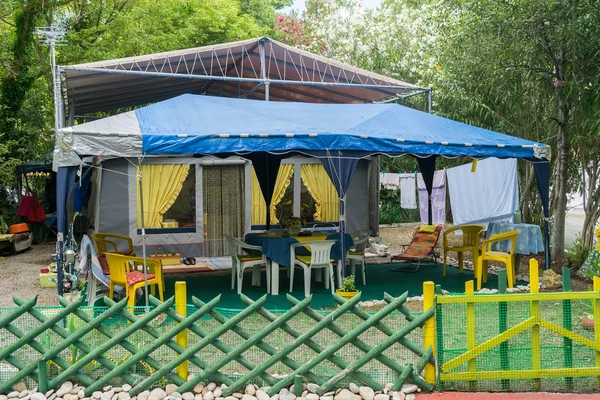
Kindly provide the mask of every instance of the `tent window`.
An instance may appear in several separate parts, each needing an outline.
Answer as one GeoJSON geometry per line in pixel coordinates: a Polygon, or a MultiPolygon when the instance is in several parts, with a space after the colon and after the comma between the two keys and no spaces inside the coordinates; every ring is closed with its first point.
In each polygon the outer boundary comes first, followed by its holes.
{"type": "MultiPolygon", "coordinates": [[[[293,182],[293,178],[294,166],[290,164],[281,164],[278,173],[274,190],[271,208],[271,224],[277,224],[281,215],[288,216],[292,214],[287,214],[278,206],[284,207],[283,202],[288,200],[284,200],[287,192],[291,187],[290,183],[293,182]]],[[[252,218],[251,216],[252,225],[266,225],[266,204],[254,169],[252,166],[252,218]]],[[[290,207],[293,205],[290,201],[290,207]]]]}
{"type": "MultiPolygon", "coordinates": [[[[275,189],[275,193],[281,195],[281,189],[285,188],[282,197],[272,206],[271,219],[271,224],[277,224],[279,220],[293,215],[295,208],[300,210],[300,217],[306,220],[307,224],[314,222],[339,222],[339,201],[337,192],[325,170],[321,164],[301,164],[300,185],[300,195],[295,195],[295,184],[294,164],[281,164],[275,189]],[[295,206],[294,201],[299,201],[299,205],[295,206]],[[288,179],[284,183],[283,179],[288,179]]],[[[252,185],[252,225],[266,225],[266,206],[256,177],[253,170],[252,185]]]]}
{"type": "MultiPolygon", "coordinates": [[[[144,211],[144,224],[149,233],[160,233],[166,230],[175,231],[183,229],[187,232],[194,232],[196,224],[195,167],[185,164],[148,164],[142,166],[142,184],[144,211]]],[[[136,191],[137,197],[137,227],[142,228],[141,209],[141,204],[139,196],[139,184],[136,191]]]]}

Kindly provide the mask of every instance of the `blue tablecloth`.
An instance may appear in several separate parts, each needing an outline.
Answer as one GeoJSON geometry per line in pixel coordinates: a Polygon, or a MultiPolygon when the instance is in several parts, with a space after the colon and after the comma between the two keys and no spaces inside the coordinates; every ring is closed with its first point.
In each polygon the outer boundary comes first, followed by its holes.
{"type": "MultiPolygon", "coordinates": [[[[262,247],[263,254],[273,261],[279,263],[280,265],[289,267],[290,259],[290,245],[299,242],[296,238],[292,237],[268,236],[264,233],[258,234],[252,233],[246,235],[245,240],[248,244],[262,247]]],[[[340,233],[334,233],[325,235],[317,234],[310,237],[305,237],[302,239],[317,240],[336,240],[336,244],[332,248],[331,253],[331,257],[334,261],[341,259],[340,233]]],[[[351,235],[345,234],[344,246],[347,252],[353,245],[353,241],[351,235]]],[[[295,253],[307,255],[310,253],[304,248],[298,248],[295,253]]]]}
{"type": "MultiPolygon", "coordinates": [[[[544,246],[541,229],[538,225],[528,224],[498,223],[489,223],[486,236],[486,239],[495,234],[516,230],[520,230],[521,231],[517,237],[515,253],[526,255],[544,252],[544,246]]],[[[510,241],[502,241],[492,245],[492,249],[497,251],[510,252],[510,241]]]]}

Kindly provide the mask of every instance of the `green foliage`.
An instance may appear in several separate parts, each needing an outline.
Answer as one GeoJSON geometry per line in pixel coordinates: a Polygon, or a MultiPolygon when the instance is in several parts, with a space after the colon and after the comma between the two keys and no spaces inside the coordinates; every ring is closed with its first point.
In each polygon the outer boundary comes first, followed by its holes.
{"type": "MultiPolygon", "coordinates": [[[[582,266],[588,257],[590,253],[590,249],[585,246],[582,240],[581,236],[577,236],[573,244],[567,251],[565,256],[565,260],[569,268],[575,271],[579,270],[582,266]]],[[[600,265],[599,268],[597,272],[600,272],[600,265]]]]}
{"type": "Polygon", "coordinates": [[[400,192],[397,190],[391,190],[383,188],[380,191],[380,200],[379,223],[385,224],[416,222],[420,221],[420,214],[418,209],[414,210],[408,210],[400,208],[400,192]]]}
{"type": "Polygon", "coordinates": [[[342,280],[341,287],[341,291],[348,292],[352,292],[357,290],[355,286],[355,276],[353,275],[348,275],[342,280]]]}
{"type": "MultiPolygon", "coordinates": [[[[47,155],[53,149],[53,134],[51,129],[54,125],[53,88],[48,49],[35,34],[37,28],[56,23],[66,28],[65,46],[57,47],[57,64],[66,65],[145,54],[240,40],[270,34],[273,30],[276,9],[290,5],[290,0],[167,0],[161,1],[139,0],[7,0],[0,2],[0,108],[0,188],[15,187],[14,167],[21,163],[47,155]]],[[[7,196],[0,196],[0,207],[5,206],[7,196]]]]}

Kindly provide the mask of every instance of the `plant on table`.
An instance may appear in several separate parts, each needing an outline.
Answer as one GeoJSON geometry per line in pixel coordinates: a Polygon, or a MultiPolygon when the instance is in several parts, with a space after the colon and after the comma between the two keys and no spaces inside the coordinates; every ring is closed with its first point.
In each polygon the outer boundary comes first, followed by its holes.
{"type": "Polygon", "coordinates": [[[286,227],[288,229],[289,233],[295,232],[299,232],[300,228],[304,225],[305,225],[306,221],[299,217],[292,216],[284,219],[280,222],[282,226],[286,227]]]}

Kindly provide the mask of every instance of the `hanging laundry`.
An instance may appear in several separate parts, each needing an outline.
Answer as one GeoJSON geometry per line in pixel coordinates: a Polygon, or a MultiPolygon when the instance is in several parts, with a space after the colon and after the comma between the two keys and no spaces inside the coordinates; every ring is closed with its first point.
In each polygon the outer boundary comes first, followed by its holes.
{"type": "MultiPolygon", "coordinates": [[[[435,171],[433,181],[433,185],[431,197],[432,207],[432,224],[434,225],[443,224],[446,220],[446,175],[444,170],[435,171]]],[[[419,200],[421,223],[428,224],[428,195],[424,181],[421,172],[417,176],[417,180],[419,200]]]]}
{"type": "Polygon", "coordinates": [[[400,185],[401,208],[406,209],[417,209],[416,194],[416,173],[411,173],[409,174],[400,174],[400,185]]]}
{"type": "Polygon", "coordinates": [[[380,181],[384,188],[390,190],[398,190],[399,188],[399,182],[400,174],[396,173],[380,173],[380,181]]]}
{"type": "Polygon", "coordinates": [[[515,211],[519,209],[519,195],[517,177],[517,159],[511,159],[487,158],[478,162],[476,172],[471,172],[471,164],[451,168],[447,170],[448,187],[454,225],[472,223],[481,224],[486,226],[491,222],[512,222],[515,211]]]}

